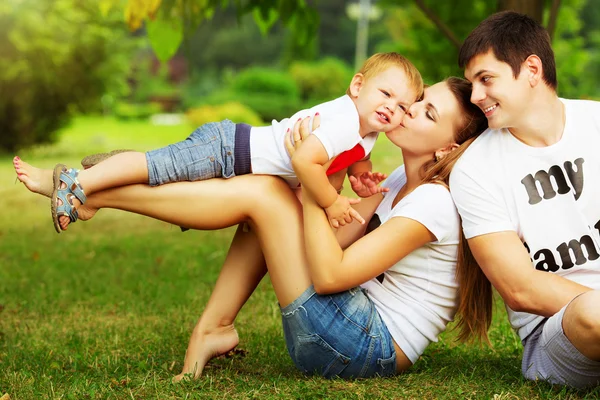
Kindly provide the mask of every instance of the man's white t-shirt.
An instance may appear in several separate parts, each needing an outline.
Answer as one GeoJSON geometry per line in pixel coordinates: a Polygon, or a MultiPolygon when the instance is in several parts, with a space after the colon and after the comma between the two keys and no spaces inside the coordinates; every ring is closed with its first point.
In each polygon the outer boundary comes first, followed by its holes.
{"type": "MultiPolygon", "coordinates": [[[[489,129],[473,142],[456,164],[451,175],[450,188],[462,221],[464,232],[467,239],[494,232],[513,231],[521,238],[531,258],[533,268],[556,274],[594,289],[600,288],[600,102],[561,99],[565,106],[566,122],[562,138],[555,144],[545,147],[531,147],[519,141],[506,129],[495,130],[489,129]]],[[[511,324],[522,339],[526,338],[544,317],[522,312],[515,312],[507,307],[511,324]]]]}
{"type": "Polygon", "coordinates": [[[390,188],[375,212],[383,224],[395,217],[404,217],[417,221],[426,227],[438,239],[415,250],[399,261],[385,272],[383,282],[373,279],[361,285],[368,292],[394,340],[412,363],[415,363],[430,342],[436,342],[439,334],[445,330],[447,323],[453,319],[457,305],[457,284],[455,276],[460,227],[460,220],[448,189],[438,184],[423,184],[407,195],[392,208],[393,201],[399,191],[406,184],[405,167],[401,166],[394,171],[381,186],[390,188]]]}
{"type": "Polygon", "coordinates": [[[298,120],[307,117],[313,117],[318,112],[320,116],[320,126],[312,132],[322,142],[330,160],[345,151],[351,149],[359,143],[364,150],[364,155],[369,155],[378,137],[377,133],[368,134],[363,139],[360,135],[360,125],[358,113],[353,101],[347,94],[337,99],[317,105],[307,110],[301,110],[291,117],[279,121],[273,120],[271,125],[263,127],[252,127],[250,135],[250,147],[252,174],[259,174],[276,175],[283,177],[291,187],[297,187],[299,182],[292,167],[290,157],[284,145],[284,137],[288,129],[292,130],[294,125],[298,120]]]}

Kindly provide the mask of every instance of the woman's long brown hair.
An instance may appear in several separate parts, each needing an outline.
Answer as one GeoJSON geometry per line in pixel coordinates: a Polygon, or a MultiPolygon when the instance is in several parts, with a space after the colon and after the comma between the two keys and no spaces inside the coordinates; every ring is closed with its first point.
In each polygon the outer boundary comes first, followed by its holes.
{"type": "MultiPolygon", "coordinates": [[[[493,302],[491,284],[475,260],[469,248],[461,228],[457,260],[456,276],[459,287],[458,296],[457,323],[456,327],[459,331],[458,340],[465,341],[475,338],[489,343],[487,332],[491,323],[493,302]]],[[[438,183],[449,187],[449,179],[453,166],[468,147],[487,127],[487,119],[481,110],[470,102],[471,90],[471,84],[466,80],[455,77],[450,77],[444,81],[447,85],[457,100],[463,116],[462,124],[458,127],[454,138],[459,147],[439,160],[433,159],[423,166],[423,176],[422,183],[438,183]]]]}

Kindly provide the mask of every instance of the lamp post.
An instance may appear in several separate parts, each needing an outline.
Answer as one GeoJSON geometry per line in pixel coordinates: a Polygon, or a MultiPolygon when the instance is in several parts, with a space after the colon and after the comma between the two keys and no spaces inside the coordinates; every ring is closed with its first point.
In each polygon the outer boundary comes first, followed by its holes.
{"type": "Polygon", "coordinates": [[[368,49],[368,43],[369,21],[377,19],[382,15],[379,9],[371,4],[371,0],[359,0],[359,2],[349,4],[346,11],[350,19],[357,21],[357,28],[355,54],[355,70],[358,70],[367,57],[368,49]]]}

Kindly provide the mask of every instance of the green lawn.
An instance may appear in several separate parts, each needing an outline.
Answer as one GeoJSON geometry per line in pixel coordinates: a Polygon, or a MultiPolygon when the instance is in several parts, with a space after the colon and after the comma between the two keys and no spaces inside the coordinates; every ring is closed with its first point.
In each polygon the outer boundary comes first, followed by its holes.
{"type": "MultiPolygon", "coordinates": [[[[181,233],[178,228],[162,222],[113,210],[103,210],[90,222],[76,224],[60,236],[55,233],[50,217],[48,200],[30,193],[19,183],[15,183],[10,155],[0,156],[0,266],[0,397],[7,392],[14,399],[62,398],[67,399],[114,399],[269,398],[478,398],[491,399],[570,398],[597,398],[600,392],[578,392],[542,383],[525,382],[520,375],[521,345],[509,327],[503,309],[499,307],[491,332],[493,348],[455,344],[452,331],[443,335],[439,343],[433,344],[409,373],[392,379],[376,379],[348,382],[304,377],[292,365],[284,345],[277,302],[268,282],[263,282],[240,314],[236,324],[240,335],[240,347],[247,353],[210,362],[201,380],[172,384],[171,377],[180,371],[189,335],[207,300],[227,250],[233,230],[181,233]]],[[[62,135],[58,144],[24,152],[19,156],[37,165],[50,168],[59,161],[75,166],[85,154],[117,148],[151,149],[183,138],[191,131],[190,126],[156,127],[146,123],[119,123],[111,119],[79,117],[62,135]]],[[[383,139],[373,155],[377,171],[390,172],[400,161],[400,153],[383,139]]]]}

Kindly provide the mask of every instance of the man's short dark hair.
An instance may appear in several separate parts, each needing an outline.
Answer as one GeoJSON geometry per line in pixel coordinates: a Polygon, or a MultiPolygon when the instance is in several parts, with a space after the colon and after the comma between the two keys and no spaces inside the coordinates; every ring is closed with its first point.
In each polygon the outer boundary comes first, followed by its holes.
{"type": "Polygon", "coordinates": [[[483,21],[471,32],[462,45],[459,54],[459,68],[465,68],[472,58],[492,50],[497,59],[510,65],[515,79],[519,75],[522,63],[531,55],[537,55],[541,60],[543,67],[543,79],[547,85],[556,90],[557,86],[556,69],[554,55],[551,45],[549,34],[542,26],[529,16],[512,11],[503,11],[490,16],[483,21]]]}

